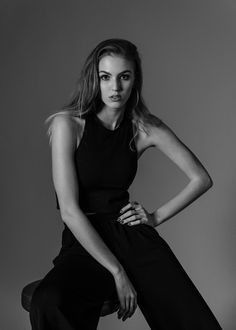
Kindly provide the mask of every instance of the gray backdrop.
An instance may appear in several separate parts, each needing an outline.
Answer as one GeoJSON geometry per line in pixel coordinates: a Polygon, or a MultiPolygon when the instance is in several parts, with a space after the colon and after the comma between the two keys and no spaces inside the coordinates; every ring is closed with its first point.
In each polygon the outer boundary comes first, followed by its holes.
{"type": "MultiPolygon", "coordinates": [[[[95,45],[104,39],[114,37],[126,38],[138,45],[143,60],[144,80],[144,95],[150,110],[164,120],[201,160],[213,178],[214,187],[185,210],[158,228],[159,232],[168,243],[224,328],[228,330],[235,329],[236,320],[235,251],[235,210],[235,126],[236,116],[235,111],[236,1],[205,0],[119,1],[35,1],[29,0],[0,2],[1,28],[1,143],[1,207],[2,211],[1,232],[1,280],[0,289],[2,302],[0,328],[5,330],[30,329],[28,314],[21,308],[20,295],[24,285],[45,275],[52,268],[52,260],[59,250],[61,237],[62,223],[56,207],[51,172],[51,157],[44,121],[49,114],[58,110],[70,94],[86,56],[95,45]]],[[[131,199],[137,199],[150,211],[157,208],[181,190],[187,182],[185,175],[163,154],[152,148],[141,157],[137,176],[130,189],[131,199]]],[[[117,320],[116,314],[100,319],[99,330],[118,329],[145,330],[149,328],[138,308],[135,315],[125,322],[117,320]]]]}

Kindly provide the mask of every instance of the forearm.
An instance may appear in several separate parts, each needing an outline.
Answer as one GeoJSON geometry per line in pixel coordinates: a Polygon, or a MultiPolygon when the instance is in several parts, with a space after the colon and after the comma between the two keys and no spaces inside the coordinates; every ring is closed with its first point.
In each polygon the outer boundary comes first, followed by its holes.
{"type": "Polygon", "coordinates": [[[93,257],[101,264],[112,273],[113,277],[124,269],[114,254],[110,250],[104,242],[101,237],[82,211],[78,208],[72,212],[66,214],[62,216],[63,221],[64,221],[76,238],[81,244],[91,255],[93,257]]]}
{"type": "Polygon", "coordinates": [[[212,181],[209,177],[204,180],[191,180],[183,190],[173,198],[153,212],[154,217],[156,225],[157,226],[166,221],[178,213],[198,198],[213,185],[212,181]]]}

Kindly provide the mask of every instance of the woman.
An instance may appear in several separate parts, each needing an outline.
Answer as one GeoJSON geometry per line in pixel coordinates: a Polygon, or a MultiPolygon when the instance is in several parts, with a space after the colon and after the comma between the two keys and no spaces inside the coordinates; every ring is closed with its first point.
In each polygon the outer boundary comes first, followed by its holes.
{"type": "Polygon", "coordinates": [[[151,329],[217,330],[221,328],[215,317],[167,244],[160,236],[155,228],[179,212],[205,192],[212,186],[212,181],[206,170],[193,153],[180,141],[169,127],[161,120],[149,112],[141,96],[142,82],[141,62],[137,49],[131,42],[121,39],[109,39],[98,44],[88,57],[83,68],[75,91],[70,101],[61,112],[52,115],[46,120],[51,122],[48,132],[52,149],[52,172],[58,207],[65,226],[62,238],[62,247],[57,257],[53,260],[54,266],[40,283],[32,298],[30,317],[33,330],[49,330],[96,329],[104,300],[116,294],[119,300],[118,315],[123,321],[132,316],[138,304],[151,329]],[[128,190],[137,172],[137,160],[148,147],[156,147],[163,151],[188,177],[190,181],[180,193],[151,214],[139,203],[130,201],[128,190]]]}

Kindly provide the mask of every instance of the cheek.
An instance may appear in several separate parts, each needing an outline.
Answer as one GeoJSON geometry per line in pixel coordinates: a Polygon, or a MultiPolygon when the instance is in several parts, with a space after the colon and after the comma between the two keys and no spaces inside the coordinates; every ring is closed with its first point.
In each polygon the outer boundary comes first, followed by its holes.
{"type": "Polygon", "coordinates": [[[132,90],[134,83],[134,81],[132,80],[128,81],[126,81],[126,89],[128,90],[132,90]]]}
{"type": "Polygon", "coordinates": [[[106,96],[107,92],[107,89],[105,85],[101,83],[100,86],[100,91],[101,97],[102,97],[106,96]]]}
{"type": "Polygon", "coordinates": [[[125,88],[128,95],[129,94],[130,94],[132,90],[133,86],[133,83],[128,83],[130,84],[127,84],[125,88]]]}

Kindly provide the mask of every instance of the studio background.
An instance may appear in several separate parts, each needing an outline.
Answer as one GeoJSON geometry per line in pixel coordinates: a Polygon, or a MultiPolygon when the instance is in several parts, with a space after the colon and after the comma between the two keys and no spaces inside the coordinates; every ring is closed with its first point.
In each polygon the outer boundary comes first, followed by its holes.
{"type": "MultiPolygon", "coordinates": [[[[236,21],[236,5],[234,1],[205,0],[117,1],[68,0],[42,1],[11,0],[0,2],[1,66],[1,208],[2,212],[0,248],[1,264],[1,305],[0,328],[4,330],[30,330],[29,314],[21,308],[20,296],[22,288],[28,283],[41,278],[52,268],[52,260],[59,251],[63,226],[55,200],[51,172],[51,152],[48,142],[44,120],[63,105],[70,95],[83,63],[89,52],[102,40],[115,37],[128,39],[137,45],[142,57],[144,77],[144,97],[151,111],[168,124],[185,144],[198,156],[213,178],[214,186],[185,210],[156,229],[170,246],[225,330],[235,330],[236,319],[235,252],[236,248],[235,221],[235,175],[236,161],[235,144],[236,132],[235,127],[236,21]]],[[[187,178],[171,161],[156,149],[152,148],[141,156],[137,175],[130,189],[131,200],[137,200],[149,211],[154,210],[178,193],[187,182],[187,178]]],[[[138,308],[133,317],[124,322],[117,319],[116,313],[100,319],[98,330],[121,329],[148,330],[148,326],[138,308]]]]}

